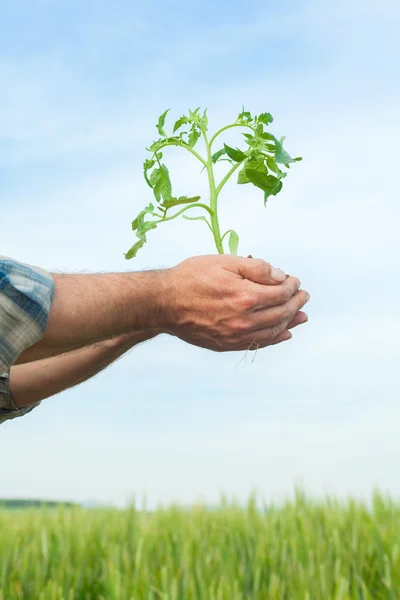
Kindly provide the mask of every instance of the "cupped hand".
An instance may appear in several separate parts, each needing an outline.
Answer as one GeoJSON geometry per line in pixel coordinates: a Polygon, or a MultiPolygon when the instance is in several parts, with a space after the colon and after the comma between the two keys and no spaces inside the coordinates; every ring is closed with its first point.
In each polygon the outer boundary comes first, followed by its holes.
{"type": "Polygon", "coordinates": [[[169,271],[169,278],[164,305],[167,309],[164,331],[176,336],[188,343],[220,352],[261,348],[288,340],[291,336],[290,329],[305,322],[308,316],[301,310],[310,298],[308,292],[300,289],[300,282],[298,278],[289,276],[260,259],[235,257],[227,255],[213,255],[189,258],[169,271]]]}

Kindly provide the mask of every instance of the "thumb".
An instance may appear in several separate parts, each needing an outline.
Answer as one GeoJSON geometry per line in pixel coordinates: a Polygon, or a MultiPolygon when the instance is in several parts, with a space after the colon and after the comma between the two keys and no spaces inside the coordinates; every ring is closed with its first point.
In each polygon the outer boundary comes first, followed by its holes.
{"type": "Polygon", "coordinates": [[[236,271],[242,278],[247,279],[255,283],[267,285],[282,283],[286,278],[284,271],[273,266],[267,262],[261,259],[256,259],[249,257],[247,258],[238,258],[235,262],[236,271]]]}

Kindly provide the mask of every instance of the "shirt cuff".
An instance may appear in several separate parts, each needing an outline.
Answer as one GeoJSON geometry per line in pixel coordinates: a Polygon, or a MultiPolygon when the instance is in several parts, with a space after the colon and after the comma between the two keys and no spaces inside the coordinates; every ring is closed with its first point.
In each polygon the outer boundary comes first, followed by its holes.
{"type": "Polygon", "coordinates": [[[41,403],[36,403],[29,406],[20,408],[16,405],[12,397],[9,385],[9,372],[0,374],[0,424],[7,420],[26,415],[28,413],[41,403]]]}
{"type": "Polygon", "coordinates": [[[7,372],[22,352],[39,341],[43,336],[47,325],[50,309],[54,298],[55,284],[52,276],[41,268],[24,264],[6,257],[0,256],[0,373],[7,372]]]}

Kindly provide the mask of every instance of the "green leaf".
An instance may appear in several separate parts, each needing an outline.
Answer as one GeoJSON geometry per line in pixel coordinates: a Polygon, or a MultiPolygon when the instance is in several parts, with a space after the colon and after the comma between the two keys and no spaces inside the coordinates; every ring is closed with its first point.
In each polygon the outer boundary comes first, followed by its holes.
{"type": "Polygon", "coordinates": [[[285,151],[283,147],[283,142],[287,138],[283,137],[279,140],[280,141],[276,140],[275,145],[275,159],[276,163],[281,164],[287,165],[296,161],[285,151]]]}
{"type": "Polygon", "coordinates": [[[203,114],[202,121],[202,125],[203,129],[207,130],[208,128],[208,122],[207,109],[205,109],[203,114]]]}
{"type": "Polygon", "coordinates": [[[258,155],[258,158],[249,160],[245,165],[238,175],[238,184],[244,184],[252,182],[248,177],[247,170],[248,169],[260,172],[268,176],[268,171],[265,165],[265,157],[262,155],[258,155]]]}
{"type": "Polygon", "coordinates": [[[188,143],[189,147],[193,148],[197,142],[200,137],[201,133],[199,129],[199,128],[194,125],[193,125],[188,137],[188,143]]]}
{"type": "Polygon", "coordinates": [[[276,140],[275,136],[267,132],[263,132],[260,137],[263,139],[275,142],[276,140]]]}
{"type": "Polygon", "coordinates": [[[202,124],[202,118],[199,113],[200,109],[200,106],[193,111],[189,110],[190,120],[193,124],[195,124],[199,126],[202,124]]]}
{"type": "Polygon", "coordinates": [[[165,200],[170,200],[172,192],[172,188],[168,170],[165,164],[161,164],[161,168],[154,169],[150,177],[150,183],[153,188],[154,196],[159,203],[162,197],[164,201],[165,200]]]}
{"type": "Polygon", "coordinates": [[[264,195],[264,204],[265,206],[270,195],[276,196],[281,190],[283,186],[282,181],[280,180],[278,180],[278,182],[275,187],[268,191],[269,190],[265,190],[264,195]]]}
{"type": "Polygon", "coordinates": [[[269,175],[262,171],[250,168],[246,168],[246,174],[250,181],[254,185],[270,195],[273,194],[274,196],[274,191],[279,187],[279,191],[281,190],[282,184],[279,179],[271,175],[269,175]]]}
{"type": "Polygon", "coordinates": [[[128,260],[133,258],[136,257],[138,250],[142,248],[145,242],[143,240],[139,240],[139,241],[135,243],[125,255],[125,259],[127,259],[128,260]]]}
{"type": "Polygon", "coordinates": [[[268,125],[273,122],[273,118],[271,114],[267,112],[260,114],[257,119],[258,122],[263,123],[266,125],[268,125]]]}
{"type": "Polygon", "coordinates": [[[150,203],[145,209],[141,211],[134,221],[132,223],[132,230],[134,231],[143,226],[144,220],[145,215],[150,213],[151,214],[154,210],[154,205],[150,203]]]}
{"type": "Polygon", "coordinates": [[[147,184],[152,188],[154,186],[152,186],[148,177],[147,171],[153,167],[155,163],[155,161],[154,160],[146,159],[144,162],[143,166],[144,172],[144,177],[147,184]]]}
{"type": "Polygon", "coordinates": [[[247,155],[239,149],[235,149],[225,144],[224,143],[224,148],[228,157],[235,161],[236,162],[240,162],[246,159],[247,155]]]}
{"type": "Polygon", "coordinates": [[[164,137],[167,137],[167,135],[164,130],[164,126],[166,118],[166,116],[170,109],[167,109],[159,118],[158,122],[156,127],[157,127],[159,134],[164,137]]]}
{"type": "Polygon", "coordinates": [[[181,196],[183,197],[175,198],[170,198],[169,200],[165,200],[162,204],[163,207],[167,208],[167,209],[178,205],[194,203],[200,200],[200,196],[193,197],[181,196]]]}
{"type": "Polygon", "coordinates": [[[146,159],[144,162],[144,168],[146,171],[153,167],[155,163],[155,161],[154,160],[146,159]]]}
{"type": "Polygon", "coordinates": [[[238,116],[237,121],[247,122],[247,123],[252,121],[252,116],[250,112],[249,111],[245,111],[243,104],[242,106],[242,111],[238,116]]]}
{"type": "Polygon", "coordinates": [[[283,173],[279,168],[273,156],[267,156],[266,158],[266,162],[269,169],[273,172],[277,174],[278,176],[283,177],[287,174],[283,173]]]}
{"type": "Polygon", "coordinates": [[[239,171],[238,176],[237,183],[240,184],[245,184],[250,183],[250,179],[248,177],[246,173],[246,166],[245,166],[239,171]]]}
{"type": "Polygon", "coordinates": [[[175,133],[181,126],[190,122],[188,117],[184,116],[182,116],[176,121],[173,129],[173,133],[175,133]]]}
{"type": "Polygon", "coordinates": [[[230,253],[235,256],[237,256],[238,247],[239,241],[239,237],[237,233],[233,230],[232,230],[230,234],[229,241],[229,245],[230,253]]]}
{"type": "Polygon", "coordinates": [[[226,154],[226,150],[227,149],[223,148],[213,154],[211,158],[213,163],[215,164],[221,156],[226,154]]]}

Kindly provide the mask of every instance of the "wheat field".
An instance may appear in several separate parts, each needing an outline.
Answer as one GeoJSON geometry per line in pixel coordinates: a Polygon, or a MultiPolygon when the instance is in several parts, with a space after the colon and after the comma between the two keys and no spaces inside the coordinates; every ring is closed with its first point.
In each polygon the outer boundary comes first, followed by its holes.
{"type": "Polygon", "coordinates": [[[240,600],[244,599],[327,600],[383,600],[400,598],[400,504],[377,493],[368,505],[352,501],[342,503],[328,499],[322,502],[312,501],[299,491],[294,500],[278,506],[260,505],[253,496],[245,507],[223,499],[219,507],[211,509],[199,506],[188,509],[174,506],[147,513],[134,509],[86,509],[78,507],[44,508],[25,510],[0,510],[0,600],[240,600]]]}

